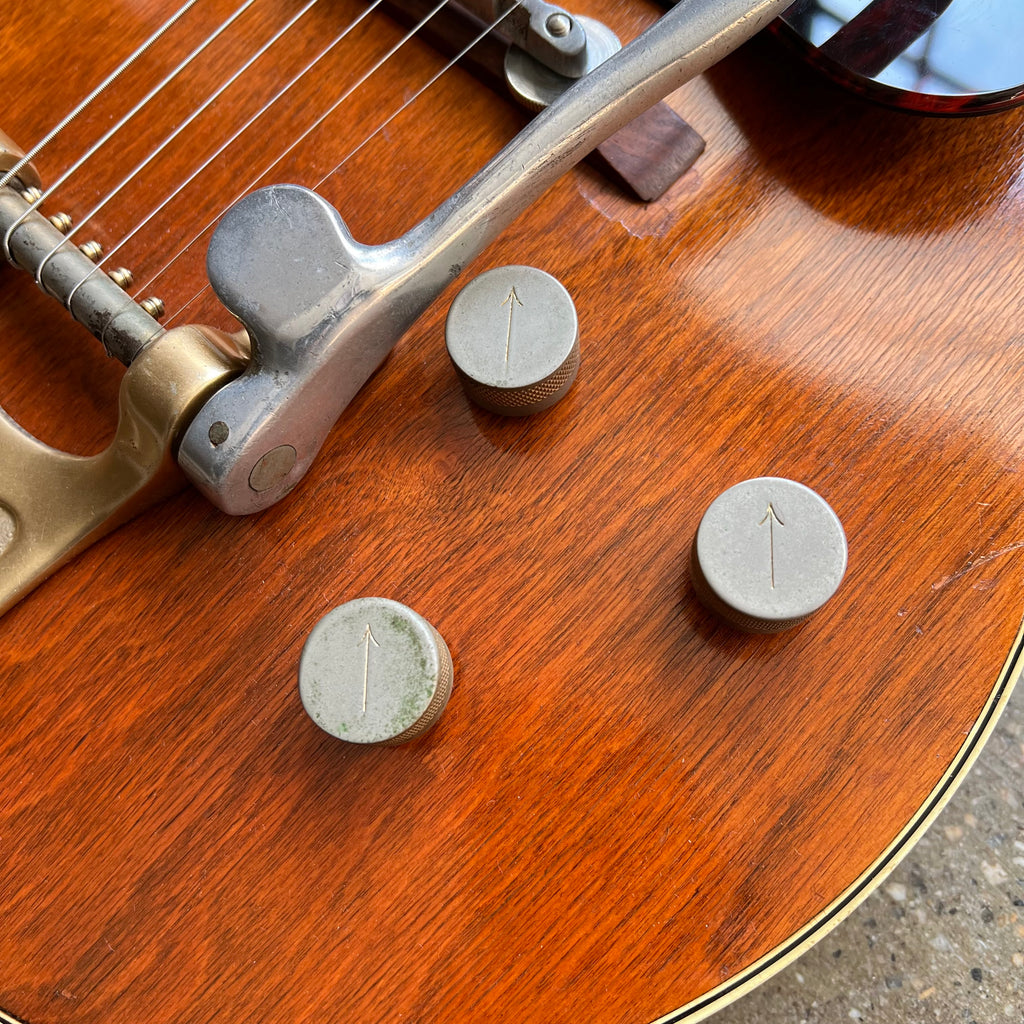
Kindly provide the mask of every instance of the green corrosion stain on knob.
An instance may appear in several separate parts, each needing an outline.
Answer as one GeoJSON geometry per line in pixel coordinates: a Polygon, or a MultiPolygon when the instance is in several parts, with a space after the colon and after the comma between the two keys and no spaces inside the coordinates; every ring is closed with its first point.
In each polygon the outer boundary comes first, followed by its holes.
{"type": "Polygon", "coordinates": [[[447,645],[430,623],[409,607],[388,599],[367,596],[341,605],[328,612],[314,627],[302,651],[299,670],[299,695],[308,714],[320,728],[339,739],[358,744],[401,744],[420,736],[437,721],[447,704],[453,686],[453,664],[447,645]]]}

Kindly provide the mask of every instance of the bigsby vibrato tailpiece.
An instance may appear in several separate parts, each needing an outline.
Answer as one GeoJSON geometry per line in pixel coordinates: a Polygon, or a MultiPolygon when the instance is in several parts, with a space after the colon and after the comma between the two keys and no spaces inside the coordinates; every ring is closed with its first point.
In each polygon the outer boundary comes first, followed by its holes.
{"type": "Polygon", "coordinates": [[[354,240],[337,212],[317,194],[293,185],[270,186],[247,195],[227,212],[213,236],[207,258],[208,276],[219,299],[246,326],[252,355],[243,369],[231,339],[199,327],[165,330],[51,225],[22,193],[37,177],[5,137],[0,171],[0,234],[8,261],[29,271],[128,366],[121,392],[121,423],[110,449],[89,460],[54,451],[28,435],[4,415],[0,420],[0,610],[5,609],[68,557],[167,488],[175,445],[179,465],[196,486],[226,513],[244,514],[267,508],[292,490],[310,466],[334,422],[406,330],[448,283],[548,186],[602,141],[765,26],[790,0],[683,0],[640,37],[585,75],[536,118],[482,170],[426,219],[393,242],[369,247],[354,240]]]}

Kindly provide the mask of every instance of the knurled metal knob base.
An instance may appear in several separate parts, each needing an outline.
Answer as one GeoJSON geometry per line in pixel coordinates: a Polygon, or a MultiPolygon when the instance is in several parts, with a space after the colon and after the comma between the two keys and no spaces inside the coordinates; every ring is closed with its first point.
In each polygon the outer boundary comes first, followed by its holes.
{"type": "Polygon", "coordinates": [[[325,615],[312,630],[302,652],[299,671],[300,698],[308,714],[321,729],[338,738],[352,743],[395,745],[415,739],[436,723],[448,702],[453,686],[453,663],[447,645],[430,623],[404,604],[370,596],[342,604],[325,615]]]}
{"type": "Polygon", "coordinates": [[[505,415],[524,416],[551,407],[569,390],[577,375],[580,363],[579,332],[576,310],[569,294],[555,277],[529,266],[505,266],[485,272],[466,285],[453,301],[446,323],[446,344],[453,366],[469,398],[485,410],[505,415]]]}

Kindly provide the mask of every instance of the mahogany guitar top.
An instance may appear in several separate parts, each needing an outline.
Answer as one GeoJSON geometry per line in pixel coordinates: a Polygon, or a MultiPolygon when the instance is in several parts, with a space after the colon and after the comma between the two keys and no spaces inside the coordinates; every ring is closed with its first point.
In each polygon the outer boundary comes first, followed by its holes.
{"type": "MultiPolygon", "coordinates": [[[[582,370],[567,398],[538,417],[505,420],[470,406],[444,353],[443,323],[454,285],[402,342],[344,416],[302,486],[266,514],[233,520],[189,489],[101,541],[0,620],[0,1009],[32,1024],[316,1021],[642,1024],[699,1019],[819,936],[885,875],[961,776],[1005,698],[1015,665],[1024,561],[1024,254],[1024,109],[972,120],[919,120],[847,97],[762,37],[671,98],[709,143],[704,157],[663,199],[643,208],[584,167],[565,177],[466,273],[518,262],[554,273],[575,298],[581,326],[582,370]],[[770,638],[735,634],[701,609],[688,582],[688,551],[703,509],[728,485],[761,474],[795,478],[820,492],[842,518],[849,540],[849,572],[835,599],[802,627],[770,638]],[[332,740],[303,713],[297,690],[298,655],[311,627],[332,605],[368,594],[412,605],[444,635],[455,660],[455,693],[438,727],[406,747],[361,749],[332,740]]],[[[453,71],[319,186],[361,241],[390,239],[430,211],[515,133],[521,114],[453,71]]],[[[98,451],[113,428],[119,368],[22,272],[0,272],[4,409],[45,441],[80,452],[98,451]]],[[[168,16],[167,4],[15,4],[0,26],[7,101],[0,129],[28,148],[168,16]]],[[[404,30],[371,16],[117,255],[142,286],[323,113],[404,30]]],[[[342,29],[358,4],[319,3],[82,232],[111,247],[342,29]]],[[[81,217],[301,6],[296,0],[257,0],[157,102],[68,181],[45,208],[81,217]]],[[[315,185],[441,64],[414,40],[263,178],[315,185]]],[[[38,158],[50,183],[234,9],[228,0],[204,0],[38,158]]],[[[173,321],[235,326],[202,287],[206,234],[152,284],[173,321]]],[[[586,10],[629,40],[658,15],[654,6],[586,0],[586,10]]]]}

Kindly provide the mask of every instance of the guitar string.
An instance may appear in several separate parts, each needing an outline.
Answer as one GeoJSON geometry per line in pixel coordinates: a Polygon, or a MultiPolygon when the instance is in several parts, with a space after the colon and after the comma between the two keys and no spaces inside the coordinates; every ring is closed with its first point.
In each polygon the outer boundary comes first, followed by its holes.
{"type": "Polygon", "coordinates": [[[13,262],[10,247],[10,241],[14,232],[29,214],[35,211],[116,133],[197,57],[243,13],[257,0],[245,0],[241,7],[236,11],[180,63],[152,90],[108,131],[53,184],[42,193],[6,231],[3,240],[4,257],[13,262]]]}
{"type": "MultiPolygon", "coordinates": [[[[47,253],[40,262],[35,275],[36,283],[43,288],[42,275],[47,263],[60,249],[66,241],[88,222],[114,198],[159,155],[233,84],[301,18],[319,1],[309,0],[306,4],[281,28],[251,56],[169,135],[82,219],[76,226],[66,233],[62,240],[47,253]]],[[[256,0],[248,0],[234,17],[256,0]]]]}
{"type": "MultiPolygon", "coordinates": [[[[363,11],[313,59],[294,76],[213,153],[137,224],[111,249],[97,263],[72,289],[68,295],[65,304],[69,309],[78,290],[108,263],[110,259],[171,202],[179,195],[205,170],[212,164],[260,118],[339,44],[368,16],[384,1],[374,0],[371,4],[363,11]]],[[[144,288],[156,278],[151,278],[144,288]]]]}
{"type": "MultiPolygon", "coordinates": [[[[427,22],[446,6],[449,0],[442,0],[362,76],[338,98],[336,102],[267,166],[249,181],[228,205],[232,205],[253,188],[277,166],[282,160],[314,131],[332,113],[376,72],[393,57],[396,52],[418,33],[427,22]]],[[[198,232],[166,263],[140,287],[139,292],[145,291],[194,245],[220,219],[218,214],[198,232]]],[[[521,4],[522,0],[516,0],[513,6],[492,24],[486,28],[421,89],[413,98],[419,95],[481,40],[513,10],[521,4]]],[[[210,288],[208,283],[166,318],[168,322],[173,320],[210,288]]],[[[344,159],[346,160],[380,131],[397,115],[392,115],[344,159]]]]}
{"type": "MultiPolygon", "coordinates": [[[[317,181],[315,187],[319,187],[353,157],[369,142],[376,137],[399,115],[421,96],[446,72],[451,71],[464,56],[498,27],[518,7],[522,6],[523,0],[514,0],[513,4],[468,43],[391,115],[383,121],[330,171],[317,181]]],[[[143,285],[140,291],[147,289],[175,262],[194,246],[216,222],[215,217],[143,285]]],[[[262,178],[266,176],[290,151],[286,151],[245,187],[233,202],[237,202],[262,178]]],[[[195,295],[179,306],[168,318],[168,324],[211,288],[208,282],[195,295]]],[[[353,90],[377,70],[393,54],[393,49],[354,86],[353,90]]],[[[399,42],[399,47],[419,30],[433,15],[432,11],[408,36],[399,42]]],[[[292,144],[291,149],[303,139],[303,135],[292,144]]],[[[347,97],[343,96],[338,102],[342,102],[347,97]]]]}
{"type": "Polygon", "coordinates": [[[180,8],[131,54],[69,113],[38,142],[8,171],[0,177],[0,188],[7,186],[19,173],[26,166],[94,100],[106,90],[136,59],[165,34],[167,30],[196,4],[199,0],[189,0],[180,8]]]}
{"type": "Polygon", "coordinates": [[[439,70],[404,103],[384,120],[372,133],[365,138],[353,149],[330,171],[319,180],[314,187],[315,192],[323,183],[334,174],[366,145],[376,137],[449,70],[459,62],[474,47],[493,31],[515,10],[523,4],[524,0],[516,0],[493,22],[487,26],[445,65],[439,70]]]}

